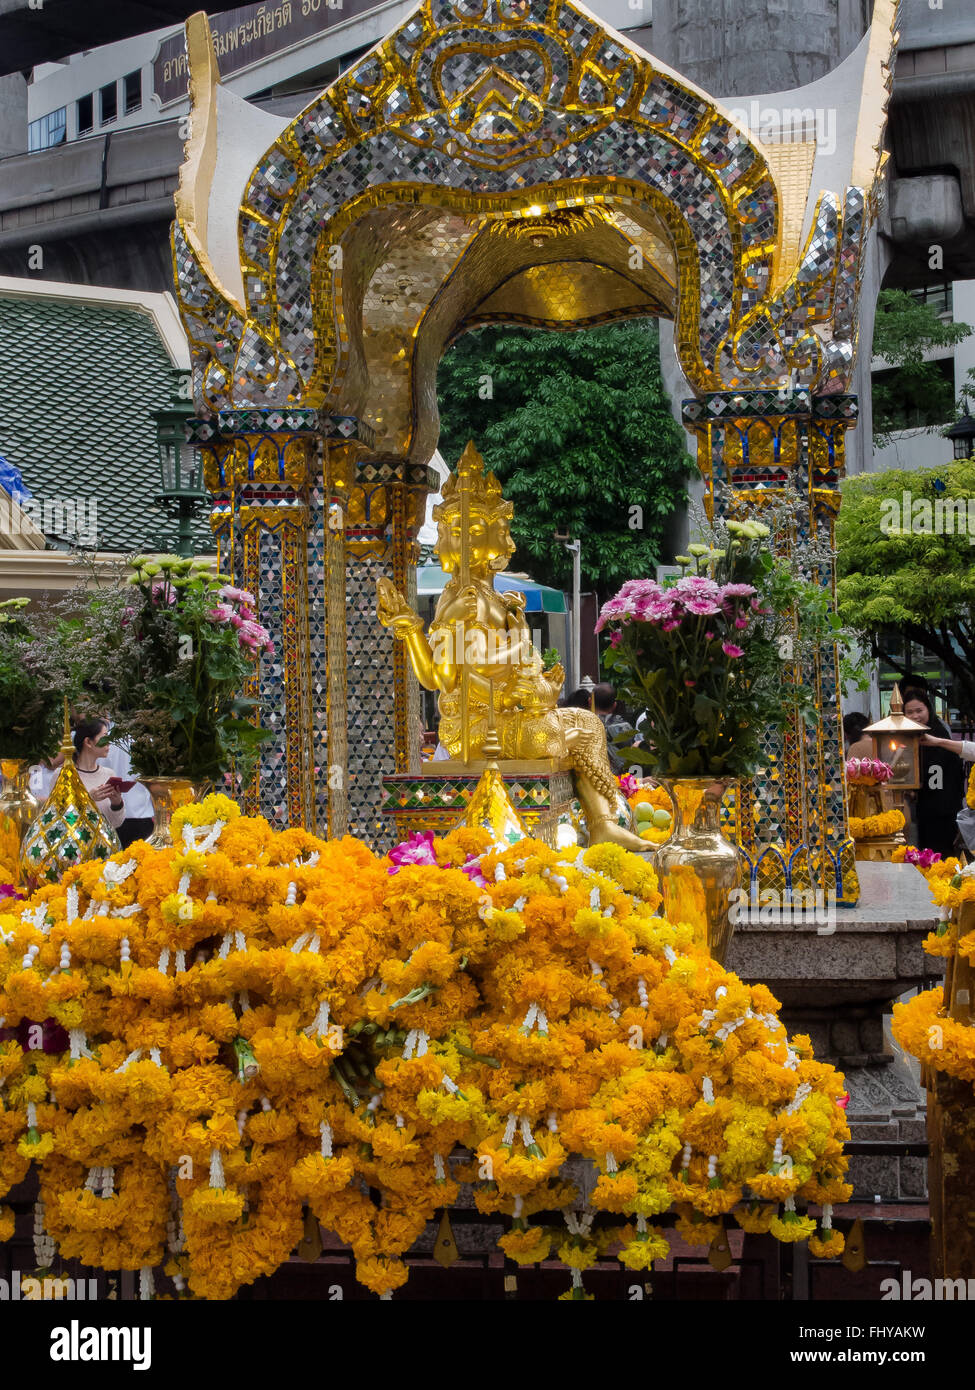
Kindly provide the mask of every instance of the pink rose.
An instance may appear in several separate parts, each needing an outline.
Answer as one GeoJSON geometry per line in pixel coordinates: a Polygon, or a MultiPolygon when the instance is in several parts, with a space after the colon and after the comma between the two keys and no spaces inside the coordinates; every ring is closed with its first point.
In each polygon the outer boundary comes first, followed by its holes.
{"type": "Polygon", "coordinates": [[[212,609],[208,611],[207,616],[211,621],[224,624],[231,622],[235,616],[234,609],[229,605],[225,603],[220,603],[212,609]]]}
{"type": "Polygon", "coordinates": [[[250,605],[255,603],[254,595],[248,591],[225,585],[219,591],[219,596],[222,600],[250,605]]]}
{"type": "Polygon", "coordinates": [[[242,620],[234,624],[240,644],[252,651],[273,651],[273,646],[268,630],[258,623],[247,620],[242,620]]]}

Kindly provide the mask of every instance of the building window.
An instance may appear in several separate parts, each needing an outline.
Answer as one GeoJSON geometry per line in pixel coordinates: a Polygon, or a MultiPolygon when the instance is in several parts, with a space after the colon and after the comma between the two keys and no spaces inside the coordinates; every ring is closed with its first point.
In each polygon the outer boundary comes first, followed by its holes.
{"type": "Polygon", "coordinates": [[[56,146],[65,142],[67,125],[66,106],[55,111],[28,124],[28,151],[38,151],[56,146]]]}
{"type": "Polygon", "coordinates": [[[954,383],[954,361],[952,357],[935,359],[931,365],[936,368],[938,376],[930,380],[926,378],[922,387],[912,390],[910,382],[905,382],[901,369],[887,369],[873,373],[871,378],[873,410],[875,427],[886,432],[916,429],[930,429],[950,422],[954,415],[955,402],[954,383]]]}
{"type": "Polygon", "coordinates": [[[912,289],[908,291],[917,301],[928,306],[939,316],[951,318],[953,313],[953,287],[951,283],[943,283],[912,289]]]}
{"type": "Polygon", "coordinates": [[[94,126],[94,103],[93,94],[87,94],[77,100],[77,132],[79,136],[90,133],[94,126]]]}
{"type": "Polygon", "coordinates": [[[114,122],[117,118],[118,113],[117,88],[117,81],[101,87],[99,92],[100,110],[100,124],[104,125],[114,122]]]}
{"type": "Polygon", "coordinates": [[[142,104],[142,74],[141,69],[127,74],[124,78],[124,114],[127,115],[139,110],[142,104]]]}

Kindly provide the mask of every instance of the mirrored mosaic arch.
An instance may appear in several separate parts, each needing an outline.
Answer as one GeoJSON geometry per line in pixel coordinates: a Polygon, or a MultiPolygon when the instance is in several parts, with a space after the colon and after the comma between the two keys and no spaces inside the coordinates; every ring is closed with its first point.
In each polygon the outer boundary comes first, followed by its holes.
{"type": "Polygon", "coordinates": [[[580,7],[548,0],[503,5],[428,0],[296,118],[258,162],[244,192],[239,214],[239,250],[246,302],[236,305],[215,285],[185,228],[176,228],[177,275],[184,317],[193,345],[200,408],[299,403],[366,417],[361,400],[376,393],[362,338],[376,327],[366,302],[390,257],[399,258],[398,282],[384,287],[404,329],[398,380],[385,381],[392,416],[369,421],[396,453],[412,430],[402,416],[430,396],[422,378],[443,347],[425,339],[504,317],[503,305],[479,319],[476,305],[451,302],[452,322],[431,324],[434,296],[440,305],[455,278],[489,300],[513,269],[503,242],[550,231],[557,213],[558,261],[572,260],[573,214],[590,214],[586,261],[610,272],[575,310],[522,319],[571,328],[605,315],[666,313],[677,321],[677,354],[695,392],[774,384],[787,375],[821,393],[842,392],[848,383],[855,347],[857,280],[869,209],[863,189],[821,194],[804,251],[792,267],[784,258],[780,189],[764,150],[706,95],[633,47],[580,7]],[[646,271],[628,302],[619,293],[621,241],[644,252],[646,271]],[[481,279],[469,275],[472,261],[481,262],[481,279]]]}

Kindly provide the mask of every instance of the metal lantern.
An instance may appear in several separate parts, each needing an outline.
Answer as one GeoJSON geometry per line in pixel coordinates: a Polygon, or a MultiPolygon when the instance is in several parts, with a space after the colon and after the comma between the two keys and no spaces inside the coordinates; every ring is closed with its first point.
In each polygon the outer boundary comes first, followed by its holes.
{"type": "Polygon", "coordinates": [[[965,401],[966,413],[950,428],[944,432],[946,437],[952,440],[955,458],[959,460],[971,459],[975,453],[975,421],[967,411],[967,401],[965,401]]]}
{"type": "Polygon", "coordinates": [[[177,554],[187,558],[194,554],[193,533],[193,518],[208,500],[203,477],[203,467],[198,448],[188,442],[188,422],[194,415],[194,405],[182,397],[177,382],[171,403],[167,408],[152,413],[156,426],[160,466],[161,490],[155,500],[178,524],[177,554]]]}
{"type": "Polygon", "coordinates": [[[920,786],[920,739],[930,730],[905,716],[899,686],[895,684],[891,698],[889,715],[866,727],[863,732],[873,739],[876,757],[891,766],[894,775],[885,785],[885,789],[902,791],[917,790],[920,786]]]}

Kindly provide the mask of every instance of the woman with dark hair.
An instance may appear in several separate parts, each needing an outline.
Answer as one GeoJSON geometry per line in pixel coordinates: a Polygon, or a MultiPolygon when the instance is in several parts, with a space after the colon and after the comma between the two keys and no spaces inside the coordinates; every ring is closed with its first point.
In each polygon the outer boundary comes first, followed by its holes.
{"type": "Polygon", "coordinates": [[[952,741],[949,730],[937,716],[929,692],[918,687],[904,690],[904,715],[915,722],[925,726],[938,743],[923,742],[920,752],[921,772],[920,779],[921,785],[916,797],[916,818],[919,848],[931,849],[946,857],[952,854],[957,836],[957,816],[962,804],[964,785],[964,777],[960,759],[942,745],[952,741]]]}
{"type": "Polygon", "coordinates": [[[109,756],[108,722],[103,719],[96,718],[77,723],[73,731],[74,755],[75,768],[88,793],[110,825],[117,830],[126,818],[121,789],[116,778],[106,777],[106,770],[100,766],[109,756]]]}
{"type": "Polygon", "coordinates": [[[871,722],[869,716],[860,712],[849,712],[843,718],[842,723],[847,757],[871,757],[873,753],[873,745],[869,738],[864,736],[864,730],[871,722]]]}

